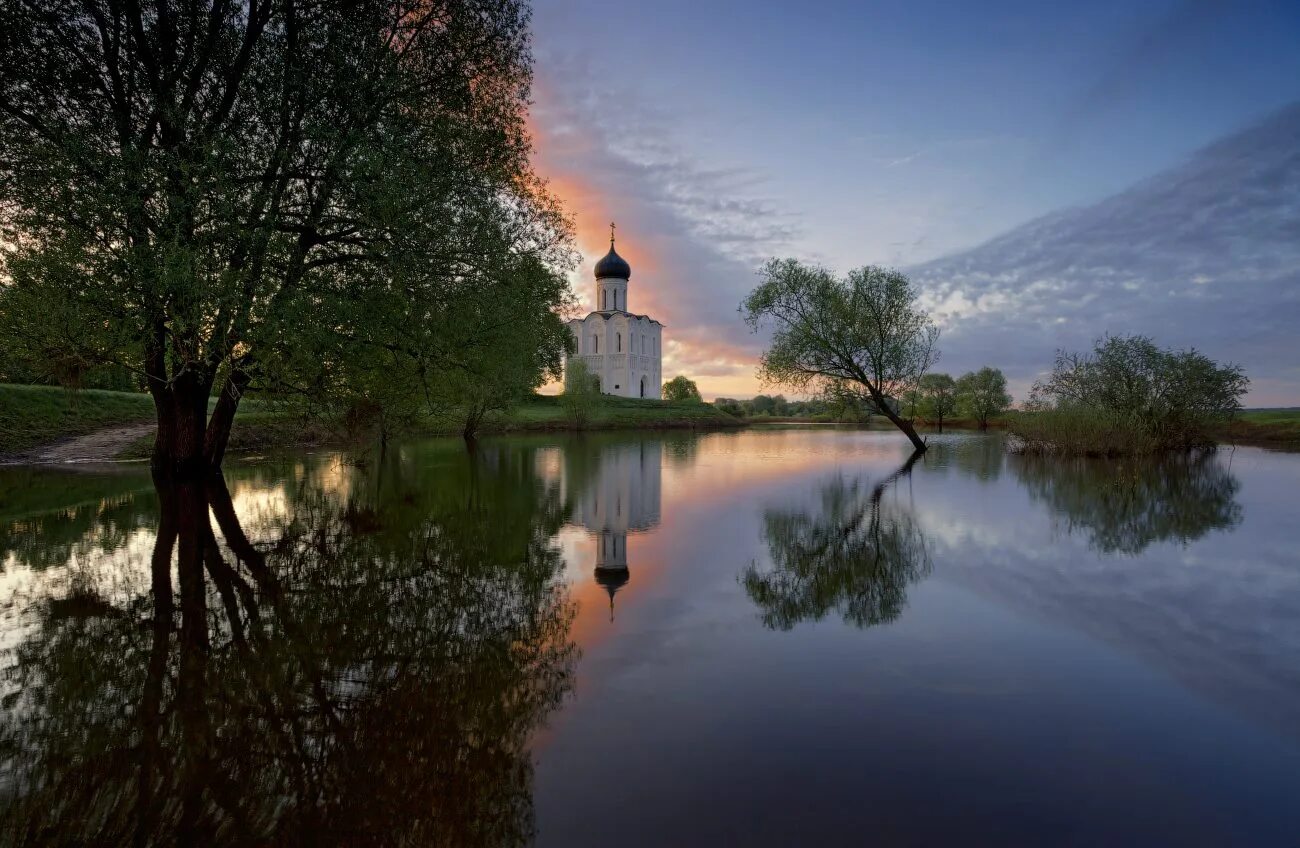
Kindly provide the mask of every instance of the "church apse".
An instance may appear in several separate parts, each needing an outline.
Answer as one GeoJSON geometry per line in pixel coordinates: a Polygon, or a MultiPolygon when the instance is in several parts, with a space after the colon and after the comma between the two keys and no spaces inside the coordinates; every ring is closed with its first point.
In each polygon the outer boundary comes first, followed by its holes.
{"type": "Polygon", "coordinates": [[[596,309],[583,318],[570,320],[567,325],[574,337],[576,351],[572,356],[584,361],[591,373],[598,378],[602,393],[631,398],[661,399],[662,395],[662,323],[647,315],[634,313],[629,310],[630,264],[615,250],[615,225],[611,224],[610,250],[595,266],[596,290],[596,309]]]}

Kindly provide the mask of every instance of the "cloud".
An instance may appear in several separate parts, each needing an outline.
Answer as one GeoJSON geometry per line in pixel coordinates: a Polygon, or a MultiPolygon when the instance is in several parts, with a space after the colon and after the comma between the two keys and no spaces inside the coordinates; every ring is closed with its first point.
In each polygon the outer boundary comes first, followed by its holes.
{"type": "Polygon", "coordinates": [[[737,311],[740,300],[756,284],[755,269],[765,258],[784,249],[799,235],[797,222],[761,195],[762,181],[745,169],[709,167],[682,154],[673,141],[671,120],[640,103],[636,97],[594,87],[589,81],[596,77],[581,60],[550,59],[536,87],[531,122],[537,145],[536,165],[574,217],[583,263],[573,281],[576,293],[588,309],[594,304],[593,264],[608,248],[609,221],[617,221],[618,249],[634,268],[628,302],[632,311],[645,313],[665,323],[665,377],[681,372],[696,379],[705,395],[758,391],[752,372],[763,341],[748,331],[737,311]]]}
{"type": "Polygon", "coordinates": [[[1239,362],[1254,381],[1247,403],[1259,405],[1293,404],[1300,400],[1300,146],[1300,104],[1294,104],[1258,124],[1199,151],[1186,162],[1090,207],[1063,210],[1038,219],[974,249],[909,269],[943,328],[944,370],[960,371],[986,364],[1000,365],[1021,389],[1051,363],[1055,348],[1082,348],[1104,333],[1144,333],[1167,346],[1196,347],[1215,359],[1239,362]]]}

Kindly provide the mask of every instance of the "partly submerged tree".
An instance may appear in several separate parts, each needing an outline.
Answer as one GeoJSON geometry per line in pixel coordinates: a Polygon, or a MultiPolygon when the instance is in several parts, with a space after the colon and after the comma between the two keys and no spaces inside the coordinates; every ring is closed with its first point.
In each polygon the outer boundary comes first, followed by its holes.
{"type": "Polygon", "coordinates": [[[978,423],[981,429],[986,429],[990,419],[1003,413],[1009,408],[1012,400],[1007,390],[1007,380],[999,369],[984,367],[977,371],[966,373],[957,379],[956,386],[958,409],[978,423]]]}
{"type": "Polygon", "coordinates": [[[702,397],[695,383],[683,375],[679,375],[663,384],[663,399],[669,401],[679,401],[702,402],[702,397]]]}
{"type": "Polygon", "coordinates": [[[916,304],[917,292],[902,273],[873,266],[853,270],[842,280],[825,269],[787,259],[771,261],[763,268],[761,284],[743,301],[741,309],[752,329],[773,328],[772,344],[762,356],[759,374],[766,381],[831,395],[855,395],[905,433],[918,451],[925,451],[925,443],[897,409],[898,399],[924,375],[937,359],[938,329],[916,304]]]}
{"type": "Polygon", "coordinates": [[[941,433],[944,420],[952,416],[957,407],[957,384],[950,375],[942,373],[932,373],[922,376],[919,382],[919,390],[921,397],[921,409],[925,416],[936,423],[941,433]]]}
{"type": "Polygon", "coordinates": [[[1059,352],[1051,376],[1035,384],[1028,406],[1029,414],[1016,416],[1011,428],[1025,451],[1088,454],[1144,453],[1214,446],[1213,426],[1229,419],[1241,408],[1240,400],[1250,382],[1237,365],[1221,365],[1194,350],[1181,351],[1162,349],[1146,336],[1100,338],[1088,355],[1059,352]]]}
{"type": "MultiPolygon", "coordinates": [[[[58,362],[64,370],[108,363],[131,367],[152,394],[157,410],[156,468],[181,475],[220,465],[233,416],[246,389],[260,385],[312,393],[357,381],[345,369],[358,364],[416,392],[443,373],[472,372],[480,351],[454,349],[465,361],[450,358],[442,334],[478,302],[503,305],[538,283],[538,273],[519,274],[520,263],[557,269],[569,260],[567,225],[531,169],[524,115],[531,79],[527,7],[519,0],[310,0],[105,3],[100,0],[0,0],[0,221],[6,246],[0,275],[0,337],[31,361],[58,362]]],[[[554,334],[529,324],[513,326],[514,337],[539,346],[554,334]]],[[[490,337],[494,315],[456,328],[490,337]]],[[[557,306],[554,281],[546,280],[541,298],[557,306]]]]}

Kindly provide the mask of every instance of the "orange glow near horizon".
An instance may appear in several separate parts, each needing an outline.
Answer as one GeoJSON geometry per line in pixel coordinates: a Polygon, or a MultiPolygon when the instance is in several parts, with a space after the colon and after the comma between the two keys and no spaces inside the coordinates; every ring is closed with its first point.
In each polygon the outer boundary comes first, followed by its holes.
{"type": "MultiPolygon", "coordinates": [[[[643,217],[635,214],[641,198],[609,198],[594,179],[577,170],[573,163],[593,160],[599,153],[589,135],[562,124],[550,128],[531,111],[526,122],[535,146],[534,166],[573,222],[575,242],[583,260],[570,279],[582,315],[595,309],[594,263],[609,250],[609,223],[618,223],[616,247],[633,268],[629,299],[631,311],[649,315],[665,325],[663,373],[665,381],[681,374],[693,379],[707,400],[718,396],[749,397],[764,391],[754,374],[756,363],[753,352],[725,340],[708,338],[709,328],[691,324],[674,293],[686,285],[701,285],[672,263],[662,259],[674,255],[669,235],[641,230],[619,219],[643,217]]],[[[536,94],[539,104],[551,103],[545,84],[539,84],[536,94]]],[[[544,395],[560,392],[559,384],[549,384],[540,390],[544,395]]]]}

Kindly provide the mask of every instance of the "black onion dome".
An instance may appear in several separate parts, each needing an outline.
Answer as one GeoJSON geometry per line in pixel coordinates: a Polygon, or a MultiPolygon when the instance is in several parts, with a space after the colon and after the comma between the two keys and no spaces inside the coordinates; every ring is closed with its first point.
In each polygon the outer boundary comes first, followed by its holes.
{"type": "Polygon", "coordinates": [[[595,264],[595,275],[597,279],[612,278],[630,280],[631,269],[629,264],[615,251],[612,241],[609,252],[595,264]]]}

